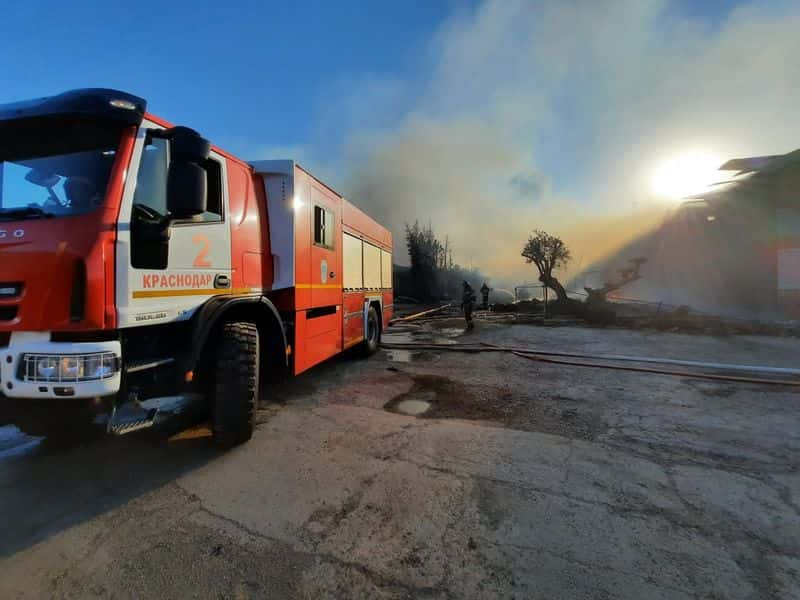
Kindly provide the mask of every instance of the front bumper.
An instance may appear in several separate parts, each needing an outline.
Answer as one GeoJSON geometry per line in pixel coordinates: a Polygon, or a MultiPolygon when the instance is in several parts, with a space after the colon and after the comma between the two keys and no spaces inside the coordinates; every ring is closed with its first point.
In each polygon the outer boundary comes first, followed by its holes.
{"type": "Polygon", "coordinates": [[[112,352],[117,358],[117,364],[121,364],[121,345],[119,341],[69,343],[51,342],[49,333],[13,332],[8,347],[0,348],[0,388],[5,396],[12,398],[51,398],[55,399],[100,397],[112,395],[119,391],[121,379],[119,370],[102,380],[79,381],[64,379],[58,381],[25,381],[20,375],[20,365],[24,354],[51,354],[56,355],[87,354],[105,352],[112,352]]]}

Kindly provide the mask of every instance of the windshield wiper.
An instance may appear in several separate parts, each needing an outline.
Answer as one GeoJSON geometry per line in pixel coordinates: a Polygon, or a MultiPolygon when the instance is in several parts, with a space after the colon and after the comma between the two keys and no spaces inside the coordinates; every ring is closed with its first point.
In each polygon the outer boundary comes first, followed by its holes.
{"type": "Polygon", "coordinates": [[[38,207],[28,206],[30,207],[18,208],[0,209],[0,220],[4,221],[21,219],[36,218],[52,218],[56,216],[54,213],[46,211],[38,207]]]}

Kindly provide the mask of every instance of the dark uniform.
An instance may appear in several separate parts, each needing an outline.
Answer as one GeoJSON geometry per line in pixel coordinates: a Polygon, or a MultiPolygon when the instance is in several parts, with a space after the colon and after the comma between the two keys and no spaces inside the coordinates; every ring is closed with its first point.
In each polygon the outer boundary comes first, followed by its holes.
{"type": "Polygon", "coordinates": [[[482,297],[482,306],[483,310],[488,310],[489,300],[489,293],[493,290],[486,285],[485,281],[480,289],[482,297]]]}
{"type": "Polygon", "coordinates": [[[473,306],[476,300],[476,297],[472,288],[468,282],[464,280],[463,284],[462,301],[461,307],[464,312],[467,328],[473,328],[473,323],[472,316],[473,306]]]}

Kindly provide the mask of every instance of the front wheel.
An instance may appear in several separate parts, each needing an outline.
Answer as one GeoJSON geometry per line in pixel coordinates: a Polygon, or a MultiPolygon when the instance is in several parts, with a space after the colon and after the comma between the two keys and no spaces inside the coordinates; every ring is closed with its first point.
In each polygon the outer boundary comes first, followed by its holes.
{"type": "Polygon", "coordinates": [[[216,362],[214,370],[213,427],[215,441],[226,448],[247,442],[252,436],[259,391],[259,373],[260,353],[258,329],[254,324],[243,322],[231,322],[223,325],[218,342],[216,362]]]}
{"type": "Polygon", "coordinates": [[[381,335],[381,329],[380,322],[377,311],[374,307],[370,307],[367,316],[367,328],[365,341],[362,344],[361,350],[364,356],[368,356],[376,352],[379,346],[381,335]]]}

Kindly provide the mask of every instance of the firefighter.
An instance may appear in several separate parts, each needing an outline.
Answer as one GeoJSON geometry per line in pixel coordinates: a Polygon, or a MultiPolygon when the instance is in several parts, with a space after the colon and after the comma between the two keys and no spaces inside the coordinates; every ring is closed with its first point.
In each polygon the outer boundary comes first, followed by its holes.
{"type": "Polygon", "coordinates": [[[461,307],[464,313],[467,329],[472,329],[474,325],[472,317],[473,306],[476,300],[476,297],[472,288],[468,281],[464,280],[463,283],[462,302],[461,307]]]}
{"type": "Polygon", "coordinates": [[[90,211],[97,207],[101,204],[103,199],[96,186],[89,178],[80,176],[71,176],[64,183],[64,189],[65,195],[74,214],[82,214],[90,211]]]}
{"type": "Polygon", "coordinates": [[[485,281],[480,289],[482,297],[482,310],[488,310],[489,302],[489,294],[492,289],[488,287],[485,281]]]}

